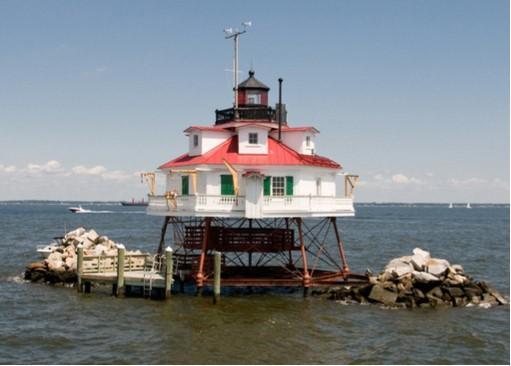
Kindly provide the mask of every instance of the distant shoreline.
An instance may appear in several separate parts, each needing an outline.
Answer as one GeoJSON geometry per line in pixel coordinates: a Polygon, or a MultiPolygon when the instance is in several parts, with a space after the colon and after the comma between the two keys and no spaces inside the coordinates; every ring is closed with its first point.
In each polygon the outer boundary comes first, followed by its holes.
{"type": "MultiPolygon", "coordinates": [[[[100,200],[0,200],[0,204],[56,204],[63,205],[80,203],[85,204],[96,204],[98,205],[105,204],[109,205],[114,204],[120,204],[121,200],[102,201],[100,200]]],[[[440,206],[452,204],[456,206],[465,206],[468,202],[391,202],[393,201],[385,202],[364,201],[355,202],[355,205],[363,206],[376,205],[385,205],[406,206],[415,205],[419,206],[424,205],[436,205],[440,206]]],[[[483,205],[492,206],[510,206],[509,202],[498,203],[480,202],[469,202],[473,206],[479,206],[483,205]]]]}

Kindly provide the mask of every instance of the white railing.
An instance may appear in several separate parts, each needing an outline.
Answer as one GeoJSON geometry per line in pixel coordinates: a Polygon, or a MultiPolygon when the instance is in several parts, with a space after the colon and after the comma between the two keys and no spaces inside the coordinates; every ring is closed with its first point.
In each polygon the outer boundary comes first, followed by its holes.
{"type": "Polygon", "coordinates": [[[326,212],[349,211],[353,211],[353,200],[350,198],[340,198],[325,196],[314,196],[310,195],[308,196],[265,196],[263,202],[263,212],[283,212],[287,211],[302,212],[326,212]]]}
{"type": "MultiPolygon", "coordinates": [[[[199,213],[245,213],[245,197],[241,196],[221,195],[214,195],[196,194],[198,195],[178,196],[174,198],[167,198],[164,196],[149,196],[149,207],[148,211],[155,214],[162,213],[176,214],[199,213]]],[[[340,198],[329,196],[296,196],[264,196],[262,204],[262,213],[271,215],[289,213],[289,214],[298,213],[312,214],[317,213],[354,213],[353,199],[349,198],[340,198]]]]}
{"type": "Polygon", "coordinates": [[[213,195],[197,194],[197,199],[196,210],[229,211],[245,211],[245,199],[243,196],[225,195],[213,195]]]}
{"type": "Polygon", "coordinates": [[[196,195],[188,195],[178,196],[174,198],[168,198],[162,195],[149,196],[149,208],[151,211],[172,212],[214,211],[228,212],[245,210],[245,200],[243,196],[219,195],[210,195],[198,194],[196,195]]]}

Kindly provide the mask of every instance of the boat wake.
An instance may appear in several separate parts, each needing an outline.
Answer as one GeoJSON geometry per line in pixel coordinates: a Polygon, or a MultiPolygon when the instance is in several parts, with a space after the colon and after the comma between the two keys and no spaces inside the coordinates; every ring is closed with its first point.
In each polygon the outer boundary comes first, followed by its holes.
{"type": "Polygon", "coordinates": [[[121,211],[103,210],[88,210],[85,212],[74,212],[77,214],[144,214],[147,212],[143,211],[121,211]]]}

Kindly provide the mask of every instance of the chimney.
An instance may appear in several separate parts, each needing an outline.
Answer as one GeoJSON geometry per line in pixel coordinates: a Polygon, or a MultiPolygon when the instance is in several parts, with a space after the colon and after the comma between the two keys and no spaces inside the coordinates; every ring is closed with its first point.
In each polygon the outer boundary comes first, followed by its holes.
{"type": "Polygon", "coordinates": [[[276,108],[277,115],[278,121],[278,140],[281,141],[281,137],[282,119],[282,85],[283,79],[281,78],[278,79],[279,85],[279,95],[278,108],[276,108]]]}

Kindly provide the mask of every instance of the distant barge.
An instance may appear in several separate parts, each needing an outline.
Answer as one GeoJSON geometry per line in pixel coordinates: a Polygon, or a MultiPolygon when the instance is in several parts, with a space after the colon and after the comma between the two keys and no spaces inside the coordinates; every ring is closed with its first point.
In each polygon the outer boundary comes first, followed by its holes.
{"type": "Polygon", "coordinates": [[[148,206],[148,202],[143,200],[139,201],[135,201],[133,199],[130,203],[130,201],[122,201],[120,202],[122,206],[148,206]]]}

